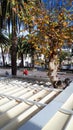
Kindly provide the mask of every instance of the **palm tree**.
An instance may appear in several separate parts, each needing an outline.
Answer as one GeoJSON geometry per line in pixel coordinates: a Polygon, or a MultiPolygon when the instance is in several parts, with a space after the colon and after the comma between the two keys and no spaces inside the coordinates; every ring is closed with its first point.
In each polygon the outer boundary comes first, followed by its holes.
{"type": "MultiPolygon", "coordinates": [[[[10,0],[12,1],[8,0],[1,0],[0,4],[1,12],[0,10],[1,16],[0,14],[1,19],[0,17],[1,21],[0,20],[1,24],[1,28],[3,28],[4,25],[1,23],[4,23],[5,19],[8,25],[8,30],[10,35],[10,30],[12,34],[11,43],[11,59],[12,71],[12,75],[16,75],[17,71],[16,61],[17,53],[17,38],[18,40],[17,36],[17,32],[18,28],[16,27],[19,25],[19,21],[18,23],[19,19],[18,16],[21,11],[25,12],[24,11],[24,4],[23,6],[24,0],[10,0]]],[[[27,0],[24,1],[27,2],[27,0]]]]}
{"type": "MultiPolygon", "coordinates": [[[[9,2],[8,5],[8,9],[9,17],[8,17],[10,22],[11,22],[12,32],[12,37],[11,41],[12,39],[11,50],[11,59],[12,71],[12,75],[16,75],[17,71],[16,61],[17,55],[17,46],[18,42],[17,44],[18,40],[17,33],[18,29],[17,25],[18,26],[20,21],[20,17],[22,20],[21,15],[18,17],[18,13],[19,15],[22,11],[24,13],[25,12],[24,5],[22,4],[24,4],[24,0],[20,0],[14,1],[14,2],[13,4],[13,0],[11,1],[7,1],[9,2]]],[[[25,1],[26,2],[28,1],[25,0],[25,1]]],[[[9,24],[10,27],[10,23],[9,24]]]]}
{"type": "Polygon", "coordinates": [[[5,65],[4,54],[3,50],[3,46],[8,45],[9,41],[9,39],[4,35],[3,31],[5,28],[5,21],[6,9],[7,1],[3,0],[1,0],[0,3],[0,45],[2,52],[3,66],[5,65]]]}
{"type": "Polygon", "coordinates": [[[32,43],[31,41],[29,44],[29,36],[27,40],[27,38],[22,36],[22,37],[18,39],[18,48],[17,46],[18,50],[17,48],[18,54],[21,58],[21,67],[25,66],[23,64],[23,54],[28,55],[26,54],[30,54],[32,63],[32,67],[34,67],[34,53],[36,50],[33,44],[32,43]],[[25,38],[26,38],[26,39],[25,40],[25,38]]]}

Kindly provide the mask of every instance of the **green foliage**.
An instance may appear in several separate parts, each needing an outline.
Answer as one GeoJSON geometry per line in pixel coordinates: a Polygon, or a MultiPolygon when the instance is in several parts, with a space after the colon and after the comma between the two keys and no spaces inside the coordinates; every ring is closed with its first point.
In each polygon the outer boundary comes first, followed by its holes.
{"type": "Polygon", "coordinates": [[[64,59],[65,61],[66,57],[70,57],[70,52],[61,51],[60,56],[59,54],[60,64],[64,59]]]}
{"type": "Polygon", "coordinates": [[[0,30],[0,44],[3,44],[8,45],[9,41],[9,40],[0,30]]]}
{"type": "Polygon", "coordinates": [[[28,43],[28,40],[23,37],[22,37],[18,39],[18,42],[17,51],[20,56],[20,53],[27,54],[29,53],[30,54],[35,51],[35,50],[34,46],[30,43],[28,43]]]}

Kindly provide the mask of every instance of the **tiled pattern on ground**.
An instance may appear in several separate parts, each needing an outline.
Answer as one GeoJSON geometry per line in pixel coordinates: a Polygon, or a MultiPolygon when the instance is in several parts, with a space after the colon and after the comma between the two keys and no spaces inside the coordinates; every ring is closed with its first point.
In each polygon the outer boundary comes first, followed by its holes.
{"type": "Polygon", "coordinates": [[[0,81],[0,129],[3,130],[15,130],[19,128],[17,127],[19,127],[29,119],[42,109],[51,101],[62,91],[58,89],[54,89],[48,85],[50,83],[46,83],[44,84],[50,87],[44,87],[43,82],[38,83],[38,81],[33,81],[21,80],[10,78],[1,78],[0,81]]]}

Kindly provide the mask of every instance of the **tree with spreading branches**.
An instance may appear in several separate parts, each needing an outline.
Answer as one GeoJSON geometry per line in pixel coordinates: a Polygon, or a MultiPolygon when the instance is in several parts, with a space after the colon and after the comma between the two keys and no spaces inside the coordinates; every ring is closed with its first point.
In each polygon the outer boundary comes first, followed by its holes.
{"type": "Polygon", "coordinates": [[[49,58],[49,64],[48,62],[49,69],[48,73],[50,80],[52,83],[54,87],[56,87],[55,83],[59,81],[59,78],[57,77],[58,65],[59,67],[58,53],[62,52],[61,51],[62,45],[63,47],[64,42],[67,42],[72,43],[73,41],[72,33],[73,29],[73,27],[71,26],[69,26],[69,22],[72,21],[71,13],[70,13],[64,8],[63,7],[60,11],[56,10],[52,11],[54,12],[50,12],[46,10],[41,2],[34,0],[30,1],[30,0],[28,2],[28,4],[24,2],[24,6],[26,11],[26,13],[21,15],[21,18],[24,22],[29,33],[27,37],[28,43],[33,45],[38,50],[49,58]]]}

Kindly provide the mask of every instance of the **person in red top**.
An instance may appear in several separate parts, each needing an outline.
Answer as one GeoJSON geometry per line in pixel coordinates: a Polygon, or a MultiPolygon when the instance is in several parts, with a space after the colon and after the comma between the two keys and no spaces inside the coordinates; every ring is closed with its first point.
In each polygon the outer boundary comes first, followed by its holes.
{"type": "Polygon", "coordinates": [[[23,69],[23,74],[28,75],[28,70],[26,68],[24,71],[23,69]]]}

